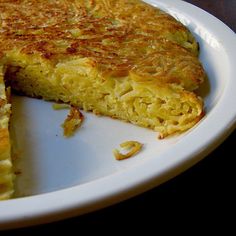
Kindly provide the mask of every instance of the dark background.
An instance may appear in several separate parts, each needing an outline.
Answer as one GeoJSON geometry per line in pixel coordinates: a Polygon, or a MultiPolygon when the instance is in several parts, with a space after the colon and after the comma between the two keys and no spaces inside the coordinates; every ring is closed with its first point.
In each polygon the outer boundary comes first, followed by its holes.
{"type": "MultiPolygon", "coordinates": [[[[234,160],[236,157],[234,150],[236,143],[236,132],[234,132],[223,144],[201,162],[177,177],[143,194],[118,204],[93,213],[49,224],[11,231],[5,232],[5,234],[13,234],[21,233],[29,235],[33,233],[59,233],[64,230],[75,232],[72,234],[86,234],[95,229],[99,233],[108,231],[112,234],[121,230],[124,235],[128,228],[136,232],[139,230],[145,230],[145,234],[150,234],[147,232],[158,233],[164,230],[165,234],[173,230],[177,233],[186,233],[189,235],[196,233],[199,235],[216,232],[220,235],[235,235],[236,220],[235,203],[236,199],[235,188],[236,173],[235,169],[234,160]]],[[[223,21],[236,32],[236,0],[186,0],[189,2],[207,11],[223,21]]]]}

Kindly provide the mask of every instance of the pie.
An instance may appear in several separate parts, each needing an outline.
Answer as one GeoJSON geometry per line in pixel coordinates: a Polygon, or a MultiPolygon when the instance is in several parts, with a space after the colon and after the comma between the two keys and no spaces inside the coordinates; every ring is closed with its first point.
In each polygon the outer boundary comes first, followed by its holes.
{"type": "MultiPolygon", "coordinates": [[[[203,100],[194,92],[207,76],[198,58],[199,49],[198,44],[189,30],[170,15],[139,0],[14,0],[0,1],[0,64],[4,69],[4,81],[14,91],[27,96],[66,103],[84,110],[130,122],[137,125],[158,131],[161,138],[190,129],[203,117],[203,100]]],[[[2,129],[7,133],[7,123],[2,129]]],[[[4,99],[4,88],[0,92],[4,99]]],[[[1,112],[0,119],[7,114],[1,112]]]]}

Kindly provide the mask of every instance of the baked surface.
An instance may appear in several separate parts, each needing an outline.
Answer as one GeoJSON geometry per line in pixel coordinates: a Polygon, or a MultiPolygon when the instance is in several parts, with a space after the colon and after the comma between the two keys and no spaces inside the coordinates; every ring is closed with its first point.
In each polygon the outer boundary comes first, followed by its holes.
{"type": "Polygon", "coordinates": [[[4,54],[7,67],[6,77],[13,89],[20,91],[29,96],[66,102],[86,110],[124,120],[159,131],[163,137],[173,133],[183,131],[193,126],[203,115],[202,101],[193,92],[204,79],[205,73],[197,57],[198,51],[197,43],[190,32],[180,23],[164,12],[137,0],[91,0],[51,1],[17,0],[17,1],[0,1],[1,26],[0,49],[4,54]]]}
{"type": "MultiPolygon", "coordinates": [[[[160,10],[146,4],[138,0],[4,0],[0,0],[0,49],[1,55],[0,64],[5,68],[4,77],[7,82],[14,90],[29,96],[68,103],[85,110],[123,120],[158,131],[162,137],[178,132],[182,132],[194,126],[203,116],[203,102],[194,92],[204,80],[206,76],[203,68],[198,59],[198,44],[189,30],[174,18],[160,10]]],[[[9,146],[7,125],[1,128],[1,149],[9,146]],[[6,145],[4,140],[8,140],[6,145]]],[[[1,90],[1,96],[4,96],[4,89],[1,90]]],[[[3,79],[0,83],[3,88],[3,79]]],[[[6,116],[4,112],[1,117],[6,116]]]]}

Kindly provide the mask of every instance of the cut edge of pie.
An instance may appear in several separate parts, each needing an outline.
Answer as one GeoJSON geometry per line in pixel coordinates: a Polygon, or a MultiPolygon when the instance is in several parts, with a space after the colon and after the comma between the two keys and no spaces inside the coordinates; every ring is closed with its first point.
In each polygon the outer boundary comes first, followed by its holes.
{"type": "Polygon", "coordinates": [[[14,178],[13,167],[12,169],[11,150],[11,144],[9,132],[9,122],[11,111],[11,106],[8,101],[8,98],[3,78],[3,68],[4,67],[0,66],[0,200],[3,200],[8,199],[13,195],[14,191],[13,182],[14,178]]]}

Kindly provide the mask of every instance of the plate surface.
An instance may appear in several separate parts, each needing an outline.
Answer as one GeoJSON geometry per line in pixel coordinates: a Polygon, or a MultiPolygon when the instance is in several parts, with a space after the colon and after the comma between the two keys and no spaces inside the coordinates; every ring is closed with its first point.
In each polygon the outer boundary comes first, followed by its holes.
{"type": "Polygon", "coordinates": [[[219,20],[202,10],[185,2],[177,0],[148,0],[147,2],[168,12],[188,27],[196,37],[200,45],[201,51],[200,58],[209,77],[209,81],[199,91],[204,98],[206,115],[199,124],[189,131],[179,136],[158,140],[155,132],[119,121],[104,117],[99,117],[85,112],[85,121],[81,129],[73,138],[65,139],[62,135],[62,131],[60,127],[69,110],[56,111],[52,109],[52,103],[39,100],[14,96],[13,101],[13,108],[12,133],[14,150],[19,158],[16,162],[17,167],[22,173],[17,177],[16,186],[16,194],[18,198],[0,202],[0,227],[6,228],[43,223],[89,212],[118,202],[138,194],[162,183],[182,172],[203,158],[226,138],[235,127],[236,119],[235,91],[236,83],[234,72],[234,62],[236,58],[236,36],[230,29],[219,20]],[[140,154],[124,161],[115,161],[111,151],[127,140],[137,140],[144,144],[144,148],[140,154]]]}

